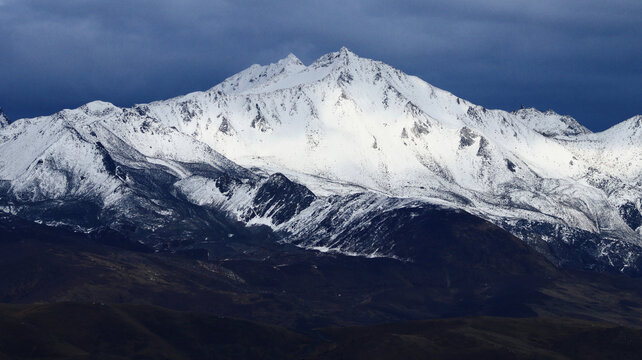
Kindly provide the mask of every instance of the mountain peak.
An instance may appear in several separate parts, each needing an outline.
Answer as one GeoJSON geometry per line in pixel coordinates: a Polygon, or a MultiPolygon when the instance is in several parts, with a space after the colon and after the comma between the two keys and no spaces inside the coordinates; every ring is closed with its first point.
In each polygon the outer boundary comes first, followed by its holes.
{"type": "Polygon", "coordinates": [[[342,60],[343,63],[347,64],[349,63],[351,59],[359,59],[360,57],[356,54],[347,48],[347,47],[344,46],[339,49],[339,51],[331,53],[334,57],[336,59],[342,60]]]}
{"type": "Polygon", "coordinates": [[[88,103],[80,107],[84,111],[88,114],[97,116],[101,115],[105,115],[113,111],[116,107],[115,105],[109,102],[97,100],[88,103]]]}
{"type": "Polygon", "coordinates": [[[339,49],[338,53],[343,57],[350,56],[357,56],[357,55],[346,47],[344,46],[343,46],[339,49]]]}
{"type": "Polygon", "coordinates": [[[297,56],[292,53],[289,53],[286,57],[280,60],[277,64],[282,65],[291,65],[289,64],[298,65],[304,65],[297,56]]]}
{"type": "Polygon", "coordinates": [[[603,131],[602,134],[618,134],[615,138],[630,137],[637,137],[642,135],[642,115],[637,115],[630,118],[615,125],[610,128],[603,131]]]}
{"type": "Polygon", "coordinates": [[[222,90],[228,93],[239,93],[253,89],[270,82],[305,69],[305,66],[294,54],[290,53],[284,58],[275,63],[264,65],[255,64],[244,70],[226,79],[225,81],[210,90],[222,90]]]}
{"type": "Polygon", "coordinates": [[[322,56],[311,65],[312,68],[318,68],[331,66],[335,66],[348,65],[355,60],[360,59],[360,57],[346,47],[344,46],[339,49],[339,51],[329,53],[322,56]]]}
{"type": "Polygon", "coordinates": [[[4,113],[2,108],[0,106],[0,128],[1,128],[8,125],[9,124],[9,120],[7,116],[4,113]]]}

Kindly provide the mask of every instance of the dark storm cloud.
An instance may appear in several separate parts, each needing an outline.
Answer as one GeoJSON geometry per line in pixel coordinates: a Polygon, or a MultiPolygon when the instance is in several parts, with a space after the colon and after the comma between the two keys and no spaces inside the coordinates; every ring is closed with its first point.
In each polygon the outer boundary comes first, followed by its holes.
{"type": "Polygon", "coordinates": [[[0,0],[0,104],[12,118],[49,114],[65,107],[74,107],[97,98],[124,105],[165,98],[210,87],[253,63],[273,62],[292,52],[308,63],[323,54],[345,45],[360,55],[383,61],[481,105],[510,110],[521,104],[571,114],[594,130],[599,130],[641,112],[642,82],[642,4],[639,0],[621,1],[570,0],[566,1],[467,0],[447,1],[291,1],[111,0],[107,1],[67,0],[0,0]]]}

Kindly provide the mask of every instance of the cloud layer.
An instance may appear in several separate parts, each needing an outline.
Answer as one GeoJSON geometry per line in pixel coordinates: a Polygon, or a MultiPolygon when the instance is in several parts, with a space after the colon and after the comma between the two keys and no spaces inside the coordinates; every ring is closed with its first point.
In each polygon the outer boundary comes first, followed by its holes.
{"type": "Polygon", "coordinates": [[[468,0],[435,1],[403,0],[392,1],[278,0],[269,1],[129,0],[90,1],[86,0],[0,0],[0,103],[11,118],[43,115],[98,99],[124,106],[178,95],[208,88],[251,64],[273,62],[292,52],[307,63],[344,45],[360,55],[381,60],[480,105],[511,110],[523,104],[570,114],[593,130],[601,130],[642,111],[642,2],[635,0],[596,1],[592,0],[539,1],[503,0],[478,1],[468,0]]]}

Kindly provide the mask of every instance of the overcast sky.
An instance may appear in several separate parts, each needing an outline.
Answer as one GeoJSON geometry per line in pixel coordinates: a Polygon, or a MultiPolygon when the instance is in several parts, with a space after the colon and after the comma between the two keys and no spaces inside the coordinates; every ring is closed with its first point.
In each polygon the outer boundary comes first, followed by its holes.
{"type": "Polygon", "coordinates": [[[571,115],[596,132],[642,112],[642,1],[638,0],[459,0],[437,1],[402,0],[390,1],[239,0],[231,1],[201,0],[0,0],[0,105],[12,119],[49,114],[98,99],[124,106],[162,99],[214,86],[225,78],[253,64],[274,62],[292,52],[307,64],[324,54],[345,45],[359,55],[380,60],[485,107],[512,110],[523,104],[571,115]]]}

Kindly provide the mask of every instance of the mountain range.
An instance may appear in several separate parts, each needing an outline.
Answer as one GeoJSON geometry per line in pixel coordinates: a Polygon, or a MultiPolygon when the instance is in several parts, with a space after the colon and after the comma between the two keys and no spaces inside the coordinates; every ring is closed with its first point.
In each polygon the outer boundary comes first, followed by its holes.
{"type": "Polygon", "coordinates": [[[254,65],[206,91],[126,108],[99,101],[47,116],[10,122],[0,113],[0,210],[24,219],[53,226],[65,226],[84,232],[117,231],[130,243],[160,252],[186,252],[204,258],[221,257],[221,244],[235,251],[234,240],[251,238],[260,233],[264,241],[295,245],[306,250],[372,258],[389,258],[406,263],[430,260],[430,244],[421,244],[420,237],[438,228],[439,222],[425,220],[443,212],[484,219],[515,235],[558,266],[639,275],[642,270],[642,116],[635,117],[595,134],[568,116],[526,108],[511,112],[486,109],[378,61],[362,58],[345,48],[321,57],[307,67],[292,54],[269,66],[254,65]]]}

